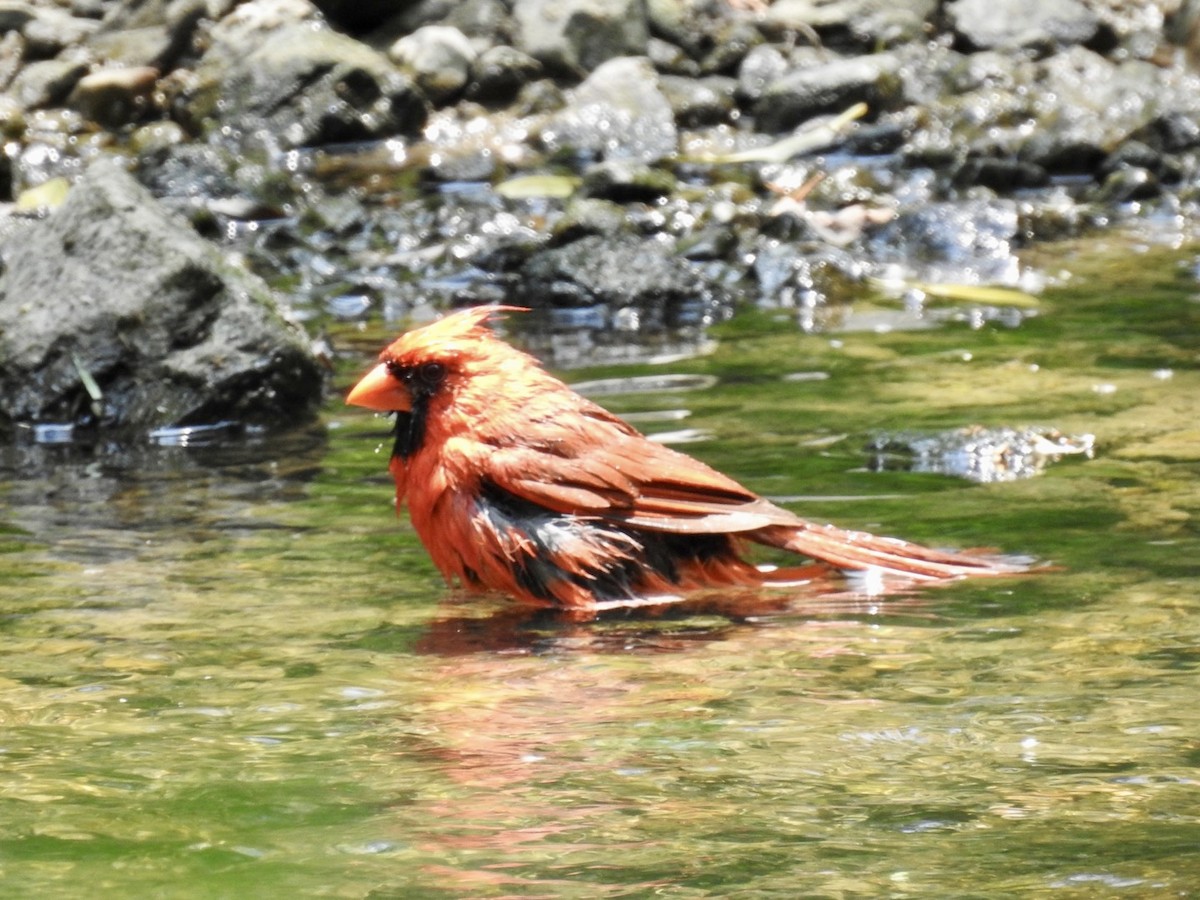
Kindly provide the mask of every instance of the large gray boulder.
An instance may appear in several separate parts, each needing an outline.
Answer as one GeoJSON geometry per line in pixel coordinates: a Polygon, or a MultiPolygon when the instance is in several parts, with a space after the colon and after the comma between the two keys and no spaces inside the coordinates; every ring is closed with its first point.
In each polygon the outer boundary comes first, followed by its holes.
{"type": "Polygon", "coordinates": [[[94,164],[73,187],[64,204],[45,220],[20,231],[0,246],[0,434],[24,422],[92,422],[107,428],[143,431],[159,427],[228,421],[284,426],[311,419],[322,396],[323,373],[301,328],[284,318],[263,281],[227,261],[220,250],[172,215],[118,165],[107,161],[94,164]],[[104,399],[95,402],[96,387],[104,399]]]}

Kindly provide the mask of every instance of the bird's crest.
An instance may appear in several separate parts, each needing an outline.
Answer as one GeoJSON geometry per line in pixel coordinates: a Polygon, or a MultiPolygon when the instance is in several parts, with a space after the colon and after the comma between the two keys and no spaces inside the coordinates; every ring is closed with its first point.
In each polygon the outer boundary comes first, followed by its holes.
{"type": "Polygon", "coordinates": [[[529,308],[497,305],[469,307],[449,314],[429,324],[408,332],[395,341],[386,353],[398,357],[405,351],[413,348],[413,344],[418,341],[422,347],[451,344],[466,340],[477,340],[490,337],[491,333],[481,326],[503,312],[527,312],[529,308]]]}

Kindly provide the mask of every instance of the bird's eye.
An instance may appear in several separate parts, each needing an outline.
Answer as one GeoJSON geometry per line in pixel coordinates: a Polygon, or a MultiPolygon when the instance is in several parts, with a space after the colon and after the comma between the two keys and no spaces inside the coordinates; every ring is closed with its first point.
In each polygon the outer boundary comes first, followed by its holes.
{"type": "Polygon", "coordinates": [[[446,368],[443,364],[436,362],[430,362],[421,365],[418,371],[418,378],[426,385],[432,387],[436,386],[441,383],[445,376],[446,372],[446,368]]]}

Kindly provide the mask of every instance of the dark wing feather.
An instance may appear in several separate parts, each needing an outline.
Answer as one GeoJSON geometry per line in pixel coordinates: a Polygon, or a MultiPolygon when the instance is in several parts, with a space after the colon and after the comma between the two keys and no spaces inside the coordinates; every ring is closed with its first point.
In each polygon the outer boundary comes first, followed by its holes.
{"type": "Polygon", "coordinates": [[[593,414],[573,429],[571,439],[546,446],[515,442],[507,446],[485,448],[481,468],[494,485],[522,499],[557,512],[617,520],[641,528],[679,533],[740,533],[775,525],[797,525],[800,521],[790,513],[762,499],[727,476],[690,457],[649,440],[618,419],[593,414]]]}
{"type": "Polygon", "coordinates": [[[485,472],[491,484],[516,497],[554,512],[598,518],[647,530],[687,535],[740,534],[760,543],[819,559],[835,566],[856,569],[876,568],[911,578],[944,578],[970,574],[1001,574],[1022,569],[985,556],[940,551],[907,542],[810,522],[761,498],[732,479],[693,458],[645,438],[620,419],[578,397],[580,414],[563,418],[571,423],[570,438],[544,445],[514,437],[509,440],[478,446],[478,471],[485,472]]]}

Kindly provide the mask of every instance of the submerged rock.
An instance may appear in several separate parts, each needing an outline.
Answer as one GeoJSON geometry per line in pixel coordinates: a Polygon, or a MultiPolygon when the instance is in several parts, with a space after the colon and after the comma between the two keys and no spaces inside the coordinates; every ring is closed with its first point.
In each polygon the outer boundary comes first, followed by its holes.
{"type": "Polygon", "coordinates": [[[166,211],[117,164],[100,161],[85,173],[56,212],[2,244],[4,268],[0,278],[0,432],[24,423],[76,423],[147,432],[162,427],[232,421],[282,426],[310,420],[322,395],[323,375],[302,330],[283,317],[262,281],[227,262],[220,251],[166,211]]]}
{"type": "Polygon", "coordinates": [[[1016,252],[1020,225],[1017,204],[1005,200],[977,200],[959,204],[932,203],[901,212],[896,218],[871,236],[871,243],[879,258],[904,264],[930,282],[952,282],[971,276],[977,283],[1013,284],[1021,267],[1016,252]]]}
{"type": "Polygon", "coordinates": [[[1046,466],[1070,455],[1092,457],[1095,441],[1093,434],[1067,435],[1053,428],[1026,428],[969,426],[964,428],[933,434],[909,432],[883,433],[875,436],[866,448],[871,455],[871,467],[876,470],[902,470],[955,476],[979,483],[1003,482],[1032,477],[1042,472],[1046,466]]]}

